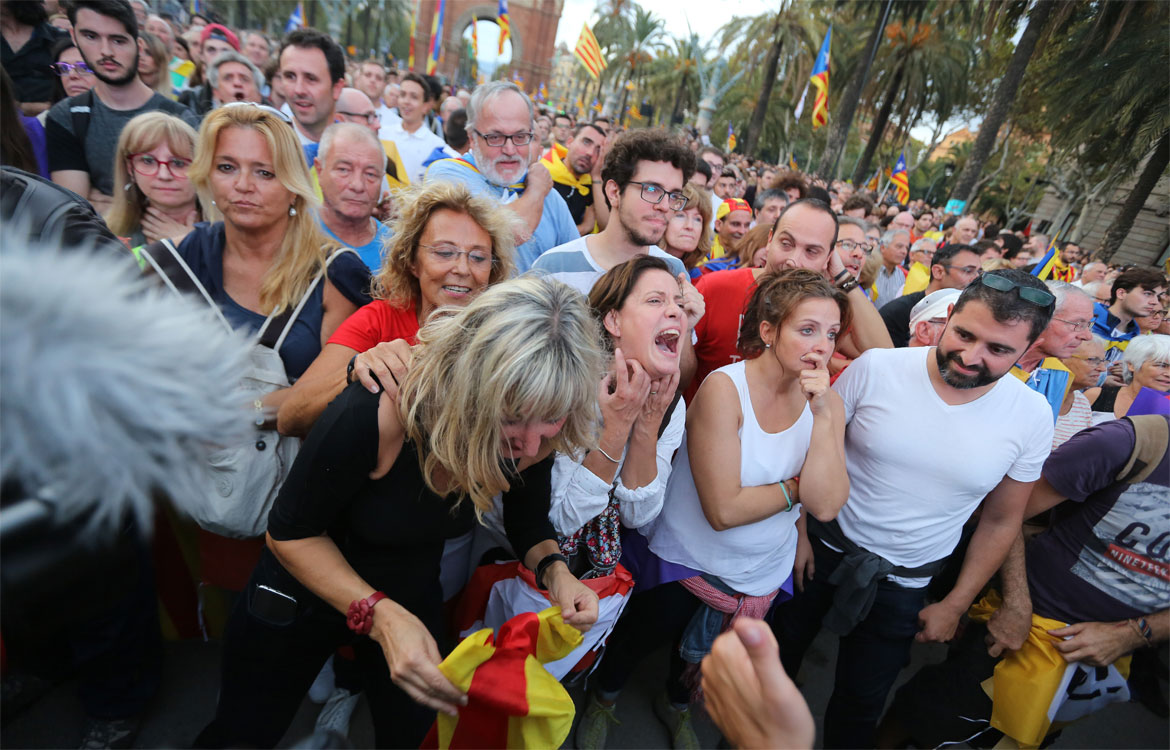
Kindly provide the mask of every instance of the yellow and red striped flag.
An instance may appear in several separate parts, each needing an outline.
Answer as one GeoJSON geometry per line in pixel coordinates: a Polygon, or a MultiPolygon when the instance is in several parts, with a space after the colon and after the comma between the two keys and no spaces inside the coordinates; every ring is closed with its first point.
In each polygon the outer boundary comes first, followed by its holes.
{"type": "Polygon", "coordinates": [[[510,36],[510,23],[507,0],[499,0],[498,8],[497,21],[499,28],[499,36],[498,55],[502,55],[504,50],[504,43],[510,36]]]}
{"type": "Polygon", "coordinates": [[[814,129],[827,123],[828,113],[828,97],[830,66],[831,28],[830,25],[819,51],[810,79],[811,84],[816,87],[817,91],[814,103],[812,116],[814,129]]]}
{"type": "Polygon", "coordinates": [[[445,4],[447,0],[439,0],[435,14],[432,19],[431,36],[426,71],[427,75],[432,75],[436,72],[442,52],[442,40],[444,29],[445,4]]]}
{"type": "Polygon", "coordinates": [[[471,41],[473,57],[478,58],[478,41],[477,28],[478,18],[474,15],[471,27],[471,41]]]}
{"type": "Polygon", "coordinates": [[[560,747],[568,736],[575,712],[574,704],[564,687],[542,666],[565,656],[582,641],[582,634],[562,620],[559,606],[553,606],[539,613],[528,612],[516,616],[504,623],[495,637],[489,627],[466,637],[438,667],[455,686],[468,693],[468,704],[459,709],[457,718],[440,713],[421,747],[446,749],[491,747],[526,748],[560,747]]]}
{"type": "Polygon", "coordinates": [[[417,23],[418,7],[417,2],[412,9],[410,32],[409,48],[408,63],[408,70],[414,72],[415,60],[415,40],[417,23]]]}
{"type": "Polygon", "coordinates": [[[574,51],[575,56],[579,59],[594,80],[598,80],[602,71],[607,67],[601,52],[599,44],[595,36],[587,24],[585,23],[574,51]]]}

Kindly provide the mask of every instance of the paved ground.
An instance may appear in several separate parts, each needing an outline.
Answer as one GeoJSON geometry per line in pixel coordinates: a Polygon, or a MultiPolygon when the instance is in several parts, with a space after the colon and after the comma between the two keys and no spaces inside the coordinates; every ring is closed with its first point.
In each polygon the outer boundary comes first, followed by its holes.
{"type": "MultiPolygon", "coordinates": [[[[139,737],[136,747],[186,748],[213,712],[218,679],[219,643],[187,642],[168,644],[163,685],[139,737]]],[[[1114,706],[1067,729],[1054,747],[1062,748],[1167,748],[1170,743],[1170,724],[1135,703],[1114,706]]],[[[0,735],[2,748],[76,748],[85,721],[74,695],[74,685],[67,682],[56,688],[24,714],[11,720],[0,735]]],[[[666,653],[664,649],[647,658],[634,683],[624,692],[617,713],[622,723],[611,736],[610,748],[667,748],[667,732],[651,712],[651,699],[660,687],[666,671],[666,653]]],[[[832,643],[822,635],[806,660],[804,692],[819,723],[831,688],[832,643]]],[[[351,724],[350,739],[356,747],[372,747],[373,736],[366,704],[362,698],[351,724]]],[[[306,701],[281,745],[285,748],[311,731],[318,707],[306,701]]],[[[704,748],[715,748],[720,734],[708,720],[700,718],[697,723],[698,734],[704,748]]],[[[942,659],[942,647],[915,646],[913,666],[942,659]]],[[[579,709],[583,704],[583,690],[577,686],[571,691],[579,709]]],[[[572,735],[565,746],[573,747],[572,735]]]]}

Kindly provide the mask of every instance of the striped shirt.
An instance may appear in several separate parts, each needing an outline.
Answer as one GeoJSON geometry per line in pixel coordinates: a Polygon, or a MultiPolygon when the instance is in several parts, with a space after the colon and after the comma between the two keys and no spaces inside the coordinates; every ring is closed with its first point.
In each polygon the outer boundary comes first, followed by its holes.
{"type": "MultiPolygon", "coordinates": [[[[587,235],[553,248],[540,255],[532,266],[533,270],[539,273],[548,274],[557,280],[567,284],[588,296],[594,284],[608,269],[599,265],[590,252],[588,246],[587,239],[596,235],[587,235]]],[[[645,254],[665,260],[670,268],[672,275],[687,274],[681,261],[655,246],[647,246],[643,249],[645,254]]]]}

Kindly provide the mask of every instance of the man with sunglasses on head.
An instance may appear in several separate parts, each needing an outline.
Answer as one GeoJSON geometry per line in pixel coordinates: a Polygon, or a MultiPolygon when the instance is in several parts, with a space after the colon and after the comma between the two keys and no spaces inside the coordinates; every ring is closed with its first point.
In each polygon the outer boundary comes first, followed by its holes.
{"type": "Polygon", "coordinates": [[[96,78],[94,87],[89,91],[59,102],[50,109],[46,123],[46,136],[51,180],[88,200],[101,213],[112,203],[114,154],[120,133],[127,122],[142,113],[157,110],[181,117],[197,129],[198,119],[188,108],[157,93],[140,80],[138,74],[139,42],[137,21],[127,0],[78,0],[67,7],[74,41],[80,54],[96,78]]]}
{"type": "Polygon", "coordinates": [[[909,345],[909,337],[911,312],[917,303],[930,293],[943,289],[963,289],[978,276],[980,269],[980,260],[977,252],[972,246],[952,243],[935,251],[930,263],[930,280],[924,289],[900,296],[881,308],[879,312],[895,347],[905,347],[909,345]]]}
{"type": "Polygon", "coordinates": [[[1052,442],[1053,420],[1044,398],[1007,373],[1048,326],[1055,306],[1054,296],[1038,279],[1018,270],[988,272],[965,288],[952,309],[937,346],[868,351],[851,364],[833,385],[846,409],[845,453],[851,495],[834,522],[807,521],[812,547],[811,559],[798,559],[794,576],[799,595],[777,608],[774,625],[786,671],[794,676],[811,641],[825,628],[840,636],[835,686],[825,714],[825,747],[874,747],[874,731],[890,689],[906,662],[913,642],[945,642],[954,635],[960,618],[1004,559],[1019,532],[1032,485],[1038,479],[1052,442]],[[954,586],[940,601],[926,606],[926,587],[959,542],[963,525],[981,505],[981,513],[954,586]]]}
{"type": "MultiPolygon", "coordinates": [[[[524,225],[518,234],[515,260],[517,273],[526,272],[543,252],[581,237],[565,200],[552,187],[553,181],[548,169],[535,157],[539,152],[539,144],[535,139],[534,110],[531,100],[516,84],[506,81],[494,81],[477,87],[467,105],[467,132],[472,149],[462,157],[435,161],[426,171],[425,180],[445,180],[465,183],[474,193],[486,193],[507,205],[523,220],[524,225]]],[[[411,78],[409,73],[404,79],[404,91],[411,78]]]]}

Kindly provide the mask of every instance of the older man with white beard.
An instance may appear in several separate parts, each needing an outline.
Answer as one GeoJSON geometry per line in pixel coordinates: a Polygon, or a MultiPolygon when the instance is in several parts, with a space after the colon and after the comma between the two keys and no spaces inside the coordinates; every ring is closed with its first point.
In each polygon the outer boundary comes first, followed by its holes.
{"type": "Polygon", "coordinates": [[[531,101],[516,84],[504,81],[494,81],[476,88],[467,106],[467,130],[471,145],[471,153],[456,159],[445,159],[434,162],[426,173],[426,180],[450,180],[465,183],[474,193],[487,193],[511,208],[524,222],[523,230],[517,238],[516,267],[518,273],[526,272],[544,251],[580,237],[564,199],[552,189],[552,179],[548,169],[539,162],[529,164],[540,143],[535,140],[534,111],[531,101]]]}

